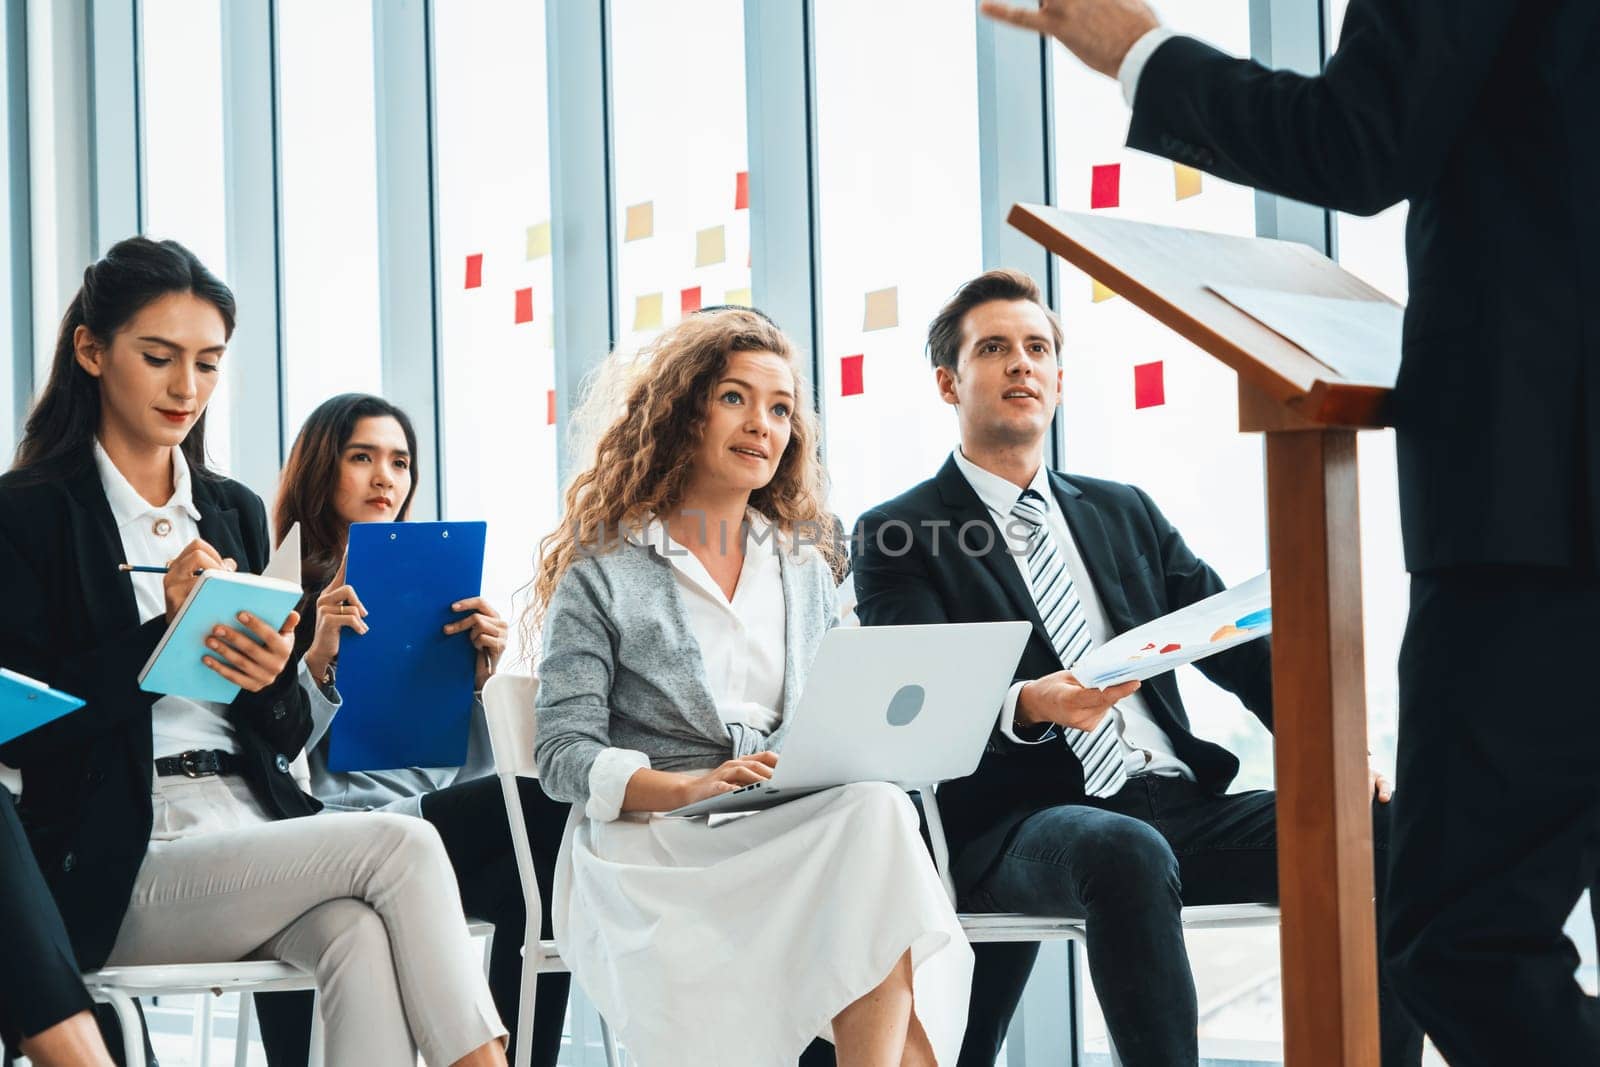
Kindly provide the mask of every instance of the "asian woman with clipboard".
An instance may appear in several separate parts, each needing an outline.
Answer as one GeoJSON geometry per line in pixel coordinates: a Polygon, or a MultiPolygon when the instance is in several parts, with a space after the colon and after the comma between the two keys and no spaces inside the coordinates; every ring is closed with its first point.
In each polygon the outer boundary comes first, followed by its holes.
{"type": "MultiPolygon", "coordinates": [[[[344,772],[329,769],[329,728],[341,706],[336,670],[341,634],[385,625],[382,618],[369,614],[359,592],[345,581],[344,561],[351,524],[407,520],[418,482],[416,435],[405,411],[376,396],[346,393],[323,402],[307,418],[293,444],[280,483],[274,518],[280,538],[299,523],[306,594],[296,639],[301,687],[308,699],[313,726],[307,746],[313,792],[330,810],[396,812],[425,819],[437,829],[453,865],[467,913],[493,922],[499,932],[492,943],[488,981],[502,1019],[516,1033],[525,911],[500,784],[496,779],[481,700],[473,705],[466,761],[463,766],[344,772]]],[[[475,690],[482,690],[506,646],[507,624],[484,598],[472,595],[449,605],[459,616],[444,628],[447,633],[466,633],[475,649],[475,690]]],[[[557,851],[569,808],[547,798],[536,780],[521,778],[522,804],[546,901],[557,851]]],[[[538,1067],[554,1067],[560,1050],[569,976],[550,974],[538,981],[531,1062],[538,1067]]],[[[263,1035],[269,1048],[302,1048],[309,1028],[309,997],[301,994],[274,994],[257,999],[263,1035]]]]}
{"type": "Polygon", "coordinates": [[[0,745],[0,759],[24,774],[20,817],[82,967],[279,958],[312,971],[322,992],[328,1063],[411,1065],[419,1048],[433,1064],[504,1065],[502,1028],[476,962],[443,846],[430,826],[403,817],[296,818],[319,810],[288,773],[312,726],[308,704],[291,668],[295,615],[277,632],[255,617],[217,630],[195,654],[241,690],[228,705],[141,691],[137,677],[203,567],[261,571],[270,554],[265,512],[259,497],[205,466],[204,419],[233,329],[236,303],[227,287],[179,244],[131,237],[90,267],[63,320],[49,378],[29,417],[15,464],[0,480],[0,581],[8,606],[0,620],[0,663],[84,698],[87,706],[0,745]],[[117,565],[169,562],[166,574],[127,574],[117,565]]]}

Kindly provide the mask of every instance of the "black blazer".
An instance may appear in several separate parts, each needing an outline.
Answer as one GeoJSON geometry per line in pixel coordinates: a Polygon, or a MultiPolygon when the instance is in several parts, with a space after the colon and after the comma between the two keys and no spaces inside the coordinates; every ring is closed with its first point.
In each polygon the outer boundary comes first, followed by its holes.
{"type": "MultiPolygon", "coordinates": [[[[117,570],[124,553],[93,458],[86,450],[56,476],[43,481],[12,472],[0,477],[0,588],[6,591],[0,617],[0,663],[85,699],[86,707],[0,746],[0,760],[22,771],[24,788],[19,814],[84,969],[102,966],[113,945],[152,831],[152,695],[138,689],[137,676],[167,626],[162,617],[140,625],[130,576],[117,570]]],[[[287,771],[311,731],[309,705],[290,668],[274,685],[259,693],[241,693],[229,708],[252,791],[276,818],[312,814],[320,805],[301,791],[287,771]]],[[[192,485],[202,538],[252,572],[260,572],[270,553],[264,509],[258,497],[235,481],[194,477],[192,485]]]]}
{"type": "MultiPolygon", "coordinates": [[[[1015,672],[1015,680],[1032,680],[1063,669],[1024,581],[989,511],[951,458],[934,477],[862,516],[853,541],[858,615],[864,626],[1029,620],[1034,628],[1015,672]],[[987,527],[992,539],[974,527],[961,534],[968,522],[987,527]],[[974,551],[988,547],[981,556],[963,552],[959,538],[974,551]]],[[[1126,484],[1049,472],[1051,485],[1113,630],[1120,633],[1225,589],[1223,581],[1186,544],[1143,492],[1126,484]]],[[[973,776],[941,786],[941,804],[957,887],[965,891],[987,872],[1016,823],[1035,811],[1084,799],[1082,768],[1063,741],[1021,746],[1003,737],[997,725],[984,758],[973,776]]],[[[1221,793],[1236,776],[1240,762],[1230,751],[1193,735],[1172,673],[1147,680],[1140,689],[1148,708],[1203,788],[1221,793]]],[[[1197,665],[1208,678],[1235,694],[1270,729],[1273,721],[1269,638],[1201,660],[1197,665]]]]}
{"type": "Polygon", "coordinates": [[[1406,241],[1410,288],[1401,369],[1393,399],[1407,565],[1412,570],[1485,563],[1589,567],[1600,557],[1600,222],[1600,4],[1593,0],[1350,0],[1339,48],[1319,77],[1272,71],[1180,36],[1154,51],[1138,85],[1127,143],[1281,195],[1364,216],[1409,199],[1406,241]]]}

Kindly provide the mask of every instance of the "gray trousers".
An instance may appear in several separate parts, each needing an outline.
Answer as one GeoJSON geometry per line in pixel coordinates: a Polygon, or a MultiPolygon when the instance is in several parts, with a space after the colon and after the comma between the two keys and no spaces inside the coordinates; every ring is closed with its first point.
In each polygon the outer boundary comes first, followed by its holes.
{"type": "Polygon", "coordinates": [[[429,1065],[443,1067],[505,1034],[470,940],[450,862],[434,828],[420,819],[386,814],[326,814],[313,818],[271,821],[259,810],[242,778],[156,778],[152,839],[108,965],[210,963],[243,959],[283,959],[314,974],[321,997],[326,1063],[411,1067],[419,1050],[429,1065]]]}

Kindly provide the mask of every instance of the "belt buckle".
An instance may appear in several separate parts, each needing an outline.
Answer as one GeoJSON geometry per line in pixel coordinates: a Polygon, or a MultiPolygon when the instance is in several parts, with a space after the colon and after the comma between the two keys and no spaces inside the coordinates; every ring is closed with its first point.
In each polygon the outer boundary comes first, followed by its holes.
{"type": "Polygon", "coordinates": [[[179,759],[180,769],[184,776],[194,780],[207,773],[200,768],[198,758],[200,752],[192,750],[180,754],[179,759]]]}

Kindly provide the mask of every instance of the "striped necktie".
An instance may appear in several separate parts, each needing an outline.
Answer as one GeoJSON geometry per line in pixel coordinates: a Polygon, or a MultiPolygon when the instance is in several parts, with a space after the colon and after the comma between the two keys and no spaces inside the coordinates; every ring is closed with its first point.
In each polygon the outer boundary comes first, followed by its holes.
{"type": "MultiPolygon", "coordinates": [[[[1046,526],[1045,500],[1030,488],[1021,494],[1011,511],[1013,517],[1026,525],[1028,536],[1027,574],[1029,586],[1045,630],[1064,668],[1069,669],[1092,647],[1086,614],[1064,560],[1046,526]]],[[[1105,797],[1115,794],[1127,780],[1122,743],[1116,724],[1117,716],[1108,712],[1090,732],[1061,726],[1067,744],[1084,768],[1085,791],[1088,796],[1105,797]]]]}

